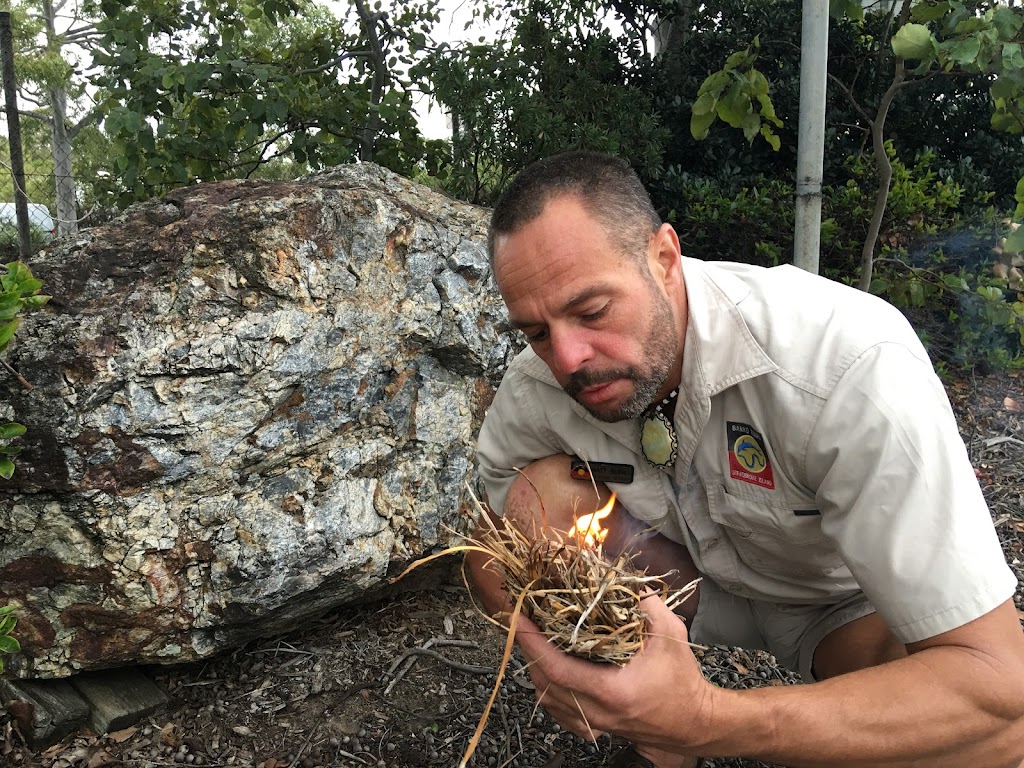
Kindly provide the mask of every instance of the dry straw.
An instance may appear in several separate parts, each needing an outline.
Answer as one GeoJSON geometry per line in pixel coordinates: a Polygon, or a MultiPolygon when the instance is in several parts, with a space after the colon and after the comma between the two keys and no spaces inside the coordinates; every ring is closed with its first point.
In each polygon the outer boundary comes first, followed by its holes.
{"type": "Polygon", "coordinates": [[[481,524],[476,538],[462,537],[466,542],[411,564],[396,580],[429,561],[457,552],[478,552],[491,558],[486,566],[501,575],[505,589],[514,606],[511,612],[503,615],[505,622],[485,615],[488,620],[509,632],[495,687],[459,767],[464,767],[476,748],[511,655],[519,614],[525,614],[558,649],[590,660],[624,665],[643,647],[647,622],[640,601],[657,596],[673,609],[695,592],[696,581],[674,591],[665,580],[673,574],[649,575],[635,567],[627,553],[608,559],[595,535],[597,520],[610,510],[615,496],[601,511],[579,519],[576,530],[562,533],[543,526],[544,536],[529,537],[502,517],[496,522],[470,490],[481,524]]]}

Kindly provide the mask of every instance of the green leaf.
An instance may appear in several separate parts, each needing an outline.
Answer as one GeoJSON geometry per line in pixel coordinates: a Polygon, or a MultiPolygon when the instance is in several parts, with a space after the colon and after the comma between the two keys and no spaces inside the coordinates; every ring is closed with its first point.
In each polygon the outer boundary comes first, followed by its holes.
{"type": "Polygon", "coordinates": [[[749,96],[745,93],[740,81],[736,81],[720,101],[717,107],[718,115],[726,122],[733,127],[741,127],[745,119],[752,111],[749,96]]]}
{"type": "Polygon", "coordinates": [[[9,605],[0,607],[0,616],[1,616],[13,613],[17,610],[15,607],[16,606],[9,605]]]}
{"type": "Polygon", "coordinates": [[[978,294],[987,300],[993,302],[1002,300],[1003,296],[1003,291],[994,286],[978,286],[976,290],[978,294]]]}
{"type": "Polygon", "coordinates": [[[916,280],[910,284],[910,300],[914,307],[923,307],[925,299],[923,285],[918,281],[916,280]]]}
{"type": "Polygon", "coordinates": [[[22,296],[25,297],[30,296],[40,290],[43,284],[41,280],[30,278],[19,282],[18,289],[22,296]]]}
{"type": "Polygon", "coordinates": [[[0,351],[6,348],[6,347],[14,335],[21,322],[21,318],[17,318],[7,323],[6,325],[0,326],[0,351]]]}
{"type": "Polygon", "coordinates": [[[952,41],[944,48],[949,59],[961,65],[972,64],[976,62],[981,49],[981,42],[979,38],[975,37],[970,37],[965,39],[952,41]]]}
{"type": "Polygon", "coordinates": [[[759,133],[762,124],[759,116],[751,111],[745,115],[740,127],[742,128],[745,137],[751,144],[759,133]]]}
{"type": "Polygon", "coordinates": [[[903,59],[928,61],[934,57],[936,48],[936,41],[929,29],[924,25],[909,23],[901,27],[893,37],[891,43],[895,55],[903,59]]]}
{"type": "Polygon", "coordinates": [[[869,293],[876,295],[883,295],[889,291],[891,287],[891,283],[884,278],[877,277],[873,277],[869,289],[869,293]]]}
{"type": "Polygon", "coordinates": [[[1012,232],[1007,235],[1005,244],[1003,248],[1004,252],[1017,252],[1024,251],[1024,225],[1022,227],[1012,232]]]}
{"type": "Polygon", "coordinates": [[[9,614],[0,618],[0,636],[9,635],[16,625],[17,623],[17,617],[13,614],[9,614]]]}
{"type": "Polygon", "coordinates": [[[940,2],[933,5],[929,5],[923,2],[919,2],[912,8],[910,17],[912,21],[924,23],[937,20],[943,17],[950,9],[950,2],[940,2]]]}
{"type": "Polygon", "coordinates": [[[18,294],[14,293],[0,295],[0,320],[7,320],[11,319],[18,314],[22,306],[22,301],[18,294]]]}
{"type": "Polygon", "coordinates": [[[831,17],[838,20],[845,18],[849,18],[854,21],[863,21],[864,15],[864,10],[863,6],[859,0],[830,0],[829,5],[829,12],[831,17]]]}
{"type": "Polygon", "coordinates": [[[770,145],[774,151],[779,151],[781,146],[781,140],[779,136],[773,133],[770,126],[766,124],[763,124],[760,129],[760,133],[770,145]]]}
{"type": "Polygon", "coordinates": [[[717,100],[711,93],[703,93],[694,103],[692,107],[692,115],[698,115],[713,114],[717,100]]]}
{"type": "Polygon", "coordinates": [[[1002,5],[994,9],[992,20],[993,25],[998,32],[1001,39],[1005,40],[1009,40],[1014,38],[1024,25],[1024,19],[1019,12],[1002,5]]]}
{"type": "Polygon", "coordinates": [[[1017,43],[1005,43],[1002,48],[1002,63],[1005,68],[1014,69],[1024,69],[1024,55],[1021,44],[1017,43]]]}
{"type": "Polygon", "coordinates": [[[713,124],[717,117],[716,112],[712,112],[704,114],[692,114],[690,128],[691,134],[696,141],[704,140],[708,135],[710,126],[713,124]]]}
{"type": "Polygon", "coordinates": [[[9,440],[25,434],[27,430],[25,426],[19,423],[13,422],[9,422],[4,424],[0,424],[0,439],[9,440]]]}
{"type": "Polygon", "coordinates": [[[951,290],[958,293],[969,289],[967,282],[959,276],[948,273],[943,273],[942,278],[945,285],[951,290]]]}
{"type": "Polygon", "coordinates": [[[0,635],[0,653],[10,654],[19,652],[21,648],[20,643],[13,637],[0,635]]]}
{"type": "Polygon", "coordinates": [[[8,480],[12,477],[15,467],[13,463],[5,457],[0,457],[0,478],[8,480]]]}
{"type": "Polygon", "coordinates": [[[1000,99],[1004,101],[1013,97],[1018,86],[1011,77],[1001,76],[993,82],[990,88],[990,93],[994,99],[1000,99]]]}
{"type": "Polygon", "coordinates": [[[727,72],[720,70],[709,75],[703,82],[698,91],[699,97],[710,93],[716,100],[730,83],[732,79],[727,72]]]}

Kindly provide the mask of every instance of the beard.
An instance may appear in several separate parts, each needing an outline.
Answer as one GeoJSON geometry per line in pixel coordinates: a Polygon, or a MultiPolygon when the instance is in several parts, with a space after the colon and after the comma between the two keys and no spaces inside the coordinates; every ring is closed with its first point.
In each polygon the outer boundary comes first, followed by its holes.
{"type": "Polygon", "coordinates": [[[564,388],[567,394],[582,405],[593,417],[606,422],[616,422],[639,417],[650,406],[669,380],[679,347],[679,337],[667,298],[658,292],[652,290],[652,302],[648,332],[641,346],[650,362],[646,371],[635,365],[601,372],[584,370],[578,371],[571,375],[564,388]],[[612,410],[595,410],[579,400],[578,395],[584,388],[613,381],[625,378],[633,384],[633,392],[625,401],[612,410]]]}

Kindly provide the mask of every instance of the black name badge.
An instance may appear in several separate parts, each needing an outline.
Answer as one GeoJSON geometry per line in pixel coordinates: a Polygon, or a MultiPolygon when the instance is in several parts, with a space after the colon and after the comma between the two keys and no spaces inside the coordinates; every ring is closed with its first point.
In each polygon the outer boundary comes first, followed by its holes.
{"type": "Polygon", "coordinates": [[[570,470],[570,475],[573,479],[609,483],[629,484],[633,482],[634,476],[634,469],[633,465],[593,461],[587,462],[578,457],[574,456],[571,461],[570,470]]]}

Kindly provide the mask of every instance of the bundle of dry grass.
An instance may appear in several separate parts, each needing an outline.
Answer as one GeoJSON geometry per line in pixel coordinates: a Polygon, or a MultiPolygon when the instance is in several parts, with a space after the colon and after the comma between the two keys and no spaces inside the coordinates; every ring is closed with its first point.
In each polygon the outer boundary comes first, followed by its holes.
{"type": "Polygon", "coordinates": [[[671,574],[649,575],[635,567],[627,553],[610,559],[605,556],[597,534],[598,520],[611,508],[615,496],[603,509],[579,519],[574,530],[562,533],[546,527],[543,536],[529,537],[502,517],[496,523],[473,495],[483,530],[478,537],[412,564],[398,579],[422,564],[455,552],[477,551],[490,557],[487,567],[498,571],[514,608],[503,617],[507,623],[490,616],[485,617],[509,633],[494,689],[460,766],[465,766],[477,746],[512,651],[518,619],[524,613],[560,650],[595,661],[624,664],[643,647],[647,620],[642,610],[642,600],[657,596],[673,609],[695,592],[696,580],[675,591],[669,588],[666,578],[671,574]]]}
{"type": "Polygon", "coordinates": [[[490,556],[489,567],[499,571],[511,600],[522,603],[522,611],[560,650],[592,660],[624,665],[643,645],[646,627],[641,600],[655,593],[673,609],[694,592],[695,582],[677,591],[670,590],[665,580],[668,575],[649,575],[637,569],[628,554],[622,553],[612,559],[606,557],[601,545],[590,531],[589,519],[575,530],[562,533],[548,528],[544,538],[529,538],[502,517],[497,524],[487,515],[481,515],[486,524],[484,533],[472,543],[473,548],[490,556]]]}

